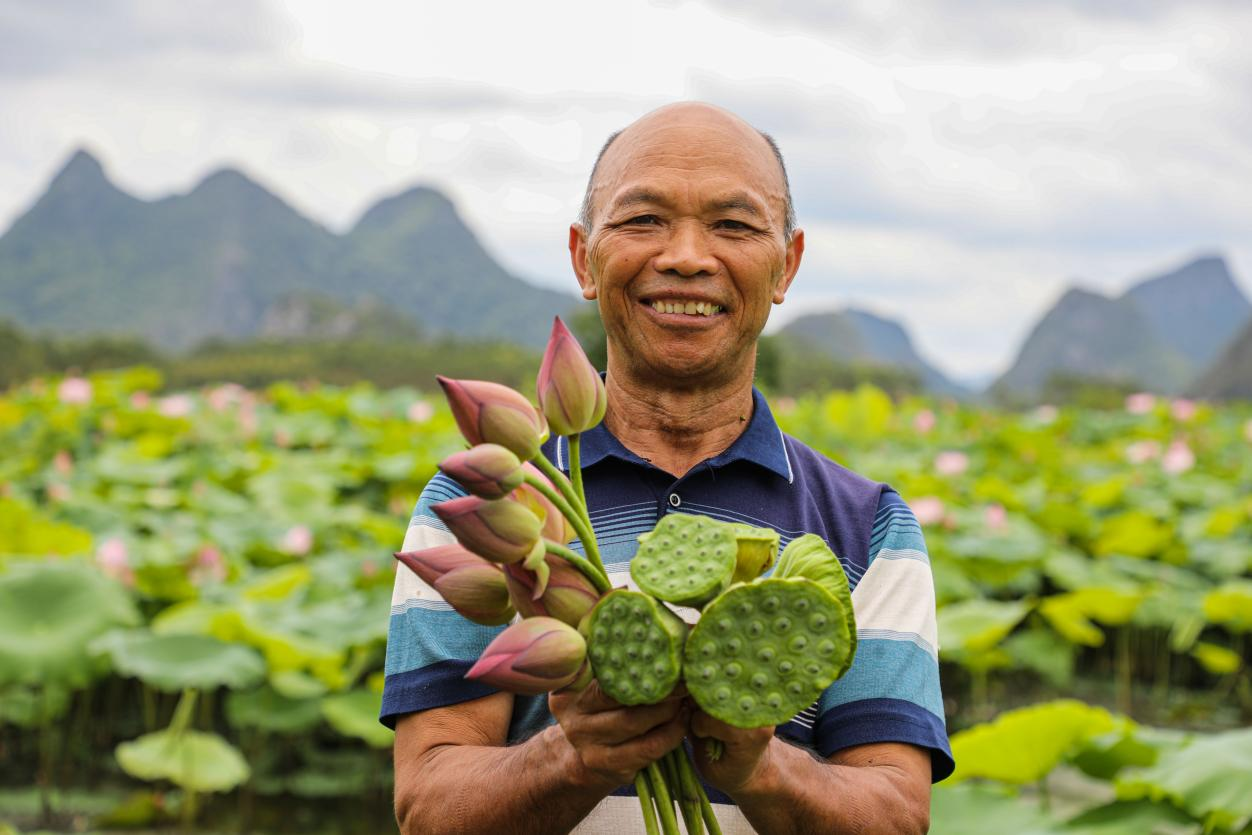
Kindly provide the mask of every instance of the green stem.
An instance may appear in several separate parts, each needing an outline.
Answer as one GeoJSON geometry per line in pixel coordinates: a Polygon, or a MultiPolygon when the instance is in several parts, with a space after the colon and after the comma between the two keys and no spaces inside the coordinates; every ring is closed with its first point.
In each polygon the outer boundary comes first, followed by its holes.
{"type": "Polygon", "coordinates": [[[646,835],[660,835],[653,797],[645,770],[636,773],[634,783],[641,807],[641,811],[643,816],[646,835]]]}
{"type": "MultiPolygon", "coordinates": [[[[591,563],[601,574],[607,583],[608,577],[601,560],[593,528],[584,512],[579,512],[569,500],[573,490],[566,480],[563,486],[550,474],[549,479],[563,488],[560,494],[541,479],[536,478],[528,473],[524,481],[536,489],[555,506],[569,520],[584,548],[591,563]]],[[[554,472],[556,477],[564,480],[564,475],[546,460],[545,456],[539,455],[533,460],[537,463],[541,461],[554,472]]]]}
{"type": "Polygon", "coordinates": [[[183,691],[173,715],[168,729],[176,736],[181,735],[190,724],[199,691],[193,688],[188,688],[183,691]]]}
{"type": "Polygon", "coordinates": [[[702,817],[704,824],[708,829],[710,835],[722,835],[719,822],[717,820],[710,802],[685,748],[681,747],[674,752],[675,758],[685,789],[689,795],[694,795],[698,804],[699,813],[702,817]]]}
{"type": "Polygon", "coordinates": [[[647,766],[648,773],[656,799],[656,804],[660,816],[662,831],[666,835],[680,835],[671,797],[661,770],[657,763],[653,762],[647,766]]]}
{"type": "Polygon", "coordinates": [[[580,455],[580,437],[578,433],[568,436],[569,464],[571,485],[580,502],[580,506],[585,509],[588,507],[586,500],[581,470],[580,455]]]}
{"type": "Polygon", "coordinates": [[[609,582],[588,560],[567,547],[551,540],[544,539],[545,547],[548,553],[563,558],[584,574],[600,594],[606,594],[611,588],[609,582]]]}
{"type": "Polygon", "coordinates": [[[680,810],[689,835],[704,835],[698,798],[679,761],[686,758],[685,749],[680,746],[665,756],[666,768],[672,784],[676,789],[675,793],[680,799],[680,810]]]}

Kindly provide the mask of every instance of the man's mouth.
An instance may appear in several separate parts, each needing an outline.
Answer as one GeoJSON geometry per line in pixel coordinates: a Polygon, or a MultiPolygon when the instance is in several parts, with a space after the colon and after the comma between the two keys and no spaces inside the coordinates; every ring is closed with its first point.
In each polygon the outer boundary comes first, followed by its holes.
{"type": "Polygon", "coordinates": [[[693,316],[712,316],[722,311],[722,306],[703,301],[677,299],[661,300],[643,301],[659,313],[682,314],[693,316]]]}

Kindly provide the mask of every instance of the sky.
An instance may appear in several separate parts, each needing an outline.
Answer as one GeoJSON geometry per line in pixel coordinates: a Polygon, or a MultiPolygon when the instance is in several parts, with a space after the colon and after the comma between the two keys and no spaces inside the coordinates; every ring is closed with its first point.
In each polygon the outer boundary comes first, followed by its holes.
{"type": "Polygon", "coordinates": [[[26,210],[75,148],[88,147],[120,187],[148,199],[188,190],[214,168],[237,167],[316,221],[341,232],[377,199],[421,183],[446,191],[492,254],[519,277],[574,291],[565,243],[594,157],[607,134],[668,101],[700,99],[728,107],[776,138],[786,158],[807,249],[799,277],[770,327],[804,313],[852,305],[900,320],[923,355],[957,378],[982,381],[1007,367],[1033,324],[1071,284],[1113,294],[1202,254],[1223,253],[1244,289],[1252,296],[1252,17],[1252,4],[1238,0],[1016,0],[861,0],[810,4],[763,0],[671,0],[610,4],[575,0],[433,3],[242,0],[0,0],[0,231],[26,210]]]}

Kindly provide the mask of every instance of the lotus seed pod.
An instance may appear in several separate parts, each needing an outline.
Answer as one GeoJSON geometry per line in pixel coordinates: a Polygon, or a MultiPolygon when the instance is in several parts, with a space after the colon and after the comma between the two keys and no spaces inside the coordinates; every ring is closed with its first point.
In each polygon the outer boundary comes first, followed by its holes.
{"type": "Polygon", "coordinates": [[[649,595],[623,589],[610,592],[598,603],[587,626],[589,634],[588,653],[596,679],[605,693],[623,705],[655,704],[669,694],[681,677],[683,648],[688,628],[675,614],[649,595]]]}
{"type": "Polygon", "coordinates": [[[734,533],[737,543],[737,557],[732,582],[752,582],[772,567],[778,555],[780,540],[778,532],[769,528],[761,528],[741,523],[731,523],[730,526],[734,533]]]}
{"type": "Polygon", "coordinates": [[[841,676],[850,665],[856,648],[857,633],[848,579],[838,558],[821,537],[814,534],[807,534],[791,541],[782,554],[772,576],[779,578],[802,577],[816,582],[835,597],[841,604],[851,642],[851,649],[846,664],[840,672],[841,676]]]}
{"type": "Polygon", "coordinates": [[[819,585],[809,580],[766,578],[753,583],[735,585],[708,604],[689,637],[684,651],[684,677],[690,693],[705,713],[741,729],[780,725],[811,705],[848,665],[852,650],[840,601],[819,585]]]}
{"type": "Polygon", "coordinates": [[[639,536],[640,546],[630,565],[631,575],[640,589],[659,599],[676,605],[699,607],[715,597],[729,585],[735,568],[738,546],[732,526],[703,516],[683,514],[671,514],[663,517],[652,531],[639,536]]]}

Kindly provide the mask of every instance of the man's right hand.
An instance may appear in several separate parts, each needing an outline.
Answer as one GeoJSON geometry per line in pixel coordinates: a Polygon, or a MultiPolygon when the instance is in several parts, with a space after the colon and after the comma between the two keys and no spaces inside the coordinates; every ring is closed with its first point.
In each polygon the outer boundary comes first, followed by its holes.
{"type": "Polygon", "coordinates": [[[663,701],[652,705],[624,706],[603,693],[597,682],[593,682],[581,692],[561,691],[549,695],[549,707],[582,765],[584,782],[591,788],[604,793],[632,782],[637,772],[678,746],[687,732],[691,712],[681,685],[663,701]]]}

